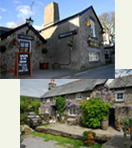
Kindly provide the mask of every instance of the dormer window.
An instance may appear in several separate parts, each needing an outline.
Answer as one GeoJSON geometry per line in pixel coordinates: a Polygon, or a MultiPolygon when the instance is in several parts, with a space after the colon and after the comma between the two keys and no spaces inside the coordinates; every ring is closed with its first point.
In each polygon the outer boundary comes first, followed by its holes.
{"type": "Polygon", "coordinates": [[[90,25],[91,23],[90,30],[90,35],[91,37],[95,37],[95,24],[93,20],[91,18],[90,20],[90,25]]]}
{"type": "Polygon", "coordinates": [[[77,94],[76,95],[76,100],[81,100],[81,94],[79,93],[77,94]]]}

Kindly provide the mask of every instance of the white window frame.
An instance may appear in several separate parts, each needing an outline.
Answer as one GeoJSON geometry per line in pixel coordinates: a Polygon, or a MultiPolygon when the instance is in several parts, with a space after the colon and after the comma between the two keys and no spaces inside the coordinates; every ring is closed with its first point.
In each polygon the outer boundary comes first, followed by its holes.
{"type": "Polygon", "coordinates": [[[95,23],[91,18],[90,21],[91,25],[90,28],[90,33],[91,37],[96,37],[95,32],[95,23]],[[91,30],[92,28],[91,27],[93,27],[93,32],[92,30],[93,33],[91,35],[91,30]]]}
{"type": "Polygon", "coordinates": [[[81,100],[82,98],[81,93],[77,93],[79,94],[76,94],[76,100],[81,100]]]}
{"type": "Polygon", "coordinates": [[[99,61],[99,53],[97,52],[89,51],[89,62],[99,61]]]}
{"type": "Polygon", "coordinates": [[[46,102],[49,103],[51,101],[49,97],[46,102]]]}
{"type": "Polygon", "coordinates": [[[49,113],[49,108],[47,106],[45,109],[45,113],[49,113]]]}
{"type": "Polygon", "coordinates": [[[76,114],[76,110],[73,106],[73,108],[70,108],[69,111],[69,115],[71,116],[75,116],[76,114]],[[74,110],[74,111],[73,112],[73,110],[74,110]]]}
{"type": "Polygon", "coordinates": [[[115,101],[118,102],[126,100],[125,99],[125,91],[118,91],[116,92],[115,93],[115,101]],[[123,98],[121,99],[117,99],[118,94],[121,94],[119,93],[123,93],[123,98]]]}
{"type": "Polygon", "coordinates": [[[19,39],[19,44],[21,40],[22,41],[29,42],[30,44],[30,51],[28,52],[31,52],[31,41],[29,40],[19,39]]]}

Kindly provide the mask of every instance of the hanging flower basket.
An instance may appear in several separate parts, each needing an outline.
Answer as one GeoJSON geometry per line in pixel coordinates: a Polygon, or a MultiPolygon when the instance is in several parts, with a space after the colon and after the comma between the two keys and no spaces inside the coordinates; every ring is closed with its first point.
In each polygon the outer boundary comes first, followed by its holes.
{"type": "Polygon", "coordinates": [[[12,40],[13,44],[14,45],[18,45],[18,41],[15,39],[12,40]]]}
{"type": "Polygon", "coordinates": [[[43,45],[38,41],[37,40],[36,45],[37,47],[41,47],[43,45]]]}
{"type": "Polygon", "coordinates": [[[0,46],[0,52],[3,53],[6,51],[6,46],[0,46]]]}
{"type": "Polygon", "coordinates": [[[69,41],[67,45],[70,47],[73,47],[73,40],[69,41]]]}
{"type": "Polygon", "coordinates": [[[43,48],[42,51],[43,54],[49,53],[48,52],[47,48],[43,48]]]}
{"type": "Polygon", "coordinates": [[[87,21],[87,26],[90,27],[91,25],[90,21],[87,21]]]}

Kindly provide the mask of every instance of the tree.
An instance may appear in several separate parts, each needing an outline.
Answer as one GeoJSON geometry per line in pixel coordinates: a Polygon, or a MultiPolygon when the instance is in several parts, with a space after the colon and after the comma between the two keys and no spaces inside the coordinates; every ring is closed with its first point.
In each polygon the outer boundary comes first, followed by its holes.
{"type": "Polygon", "coordinates": [[[104,103],[101,99],[95,98],[90,98],[89,100],[84,103],[82,103],[80,107],[81,107],[83,114],[82,118],[83,120],[82,122],[88,126],[89,127],[94,128],[99,127],[101,126],[101,122],[100,122],[105,116],[105,118],[108,117],[109,112],[110,104],[104,103]]]}
{"type": "Polygon", "coordinates": [[[115,12],[114,11],[112,12],[106,12],[102,13],[99,17],[99,19],[104,29],[108,29],[110,34],[114,35],[115,33],[115,12]]]}

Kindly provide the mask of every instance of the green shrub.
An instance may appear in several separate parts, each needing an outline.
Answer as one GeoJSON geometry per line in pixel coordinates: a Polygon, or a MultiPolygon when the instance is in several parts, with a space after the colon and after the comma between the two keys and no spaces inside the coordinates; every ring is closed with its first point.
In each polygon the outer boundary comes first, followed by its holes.
{"type": "Polygon", "coordinates": [[[56,98],[56,102],[58,113],[61,114],[63,113],[65,104],[66,104],[66,102],[65,98],[64,98],[60,96],[56,98]]]}
{"type": "Polygon", "coordinates": [[[81,104],[81,106],[80,106],[82,110],[83,114],[82,118],[83,120],[82,122],[88,126],[89,127],[93,128],[100,127],[101,125],[100,121],[102,120],[105,115],[105,117],[108,116],[109,112],[110,104],[107,104],[105,103],[101,100],[97,98],[92,98],[90,99],[86,102],[81,104]]]}
{"type": "Polygon", "coordinates": [[[34,106],[35,110],[34,111],[37,115],[38,113],[38,111],[40,106],[40,102],[36,102],[31,105],[34,106]]]}
{"type": "Polygon", "coordinates": [[[20,116],[20,124],[22,125],[26,124],[30,126],[30,124],[28,120],[27,119],[27,114],[25,113],[21,113],[20,116]]]}
{"type": "Polygon", "coordinates": [[[126,120],[124,121],[125,125],[129,125],[130,123],[130,121],[126,120]]]}
{"type": "Polygon", "coordinates": [[[28,111],[28,105],[23,103],[21,103],[20,106],[20,113],[23,113],[28,111]]]}

